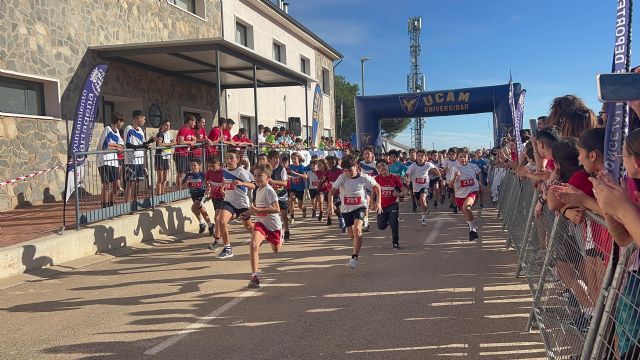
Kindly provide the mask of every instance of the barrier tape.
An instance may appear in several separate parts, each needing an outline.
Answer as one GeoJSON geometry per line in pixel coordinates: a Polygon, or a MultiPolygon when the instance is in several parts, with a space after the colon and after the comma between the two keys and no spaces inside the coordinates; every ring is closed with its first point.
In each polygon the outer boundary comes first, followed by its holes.
{"type": "Polygon", "coordinates": [[[16,183],[43,174],[63,167],[67,165],[68,164],[61,164],[51,168],[39,171],[34,172],[30,174],[13,179],[6,180],[2,182],[0,182],[0,187],[7,185],[16,183]]]}

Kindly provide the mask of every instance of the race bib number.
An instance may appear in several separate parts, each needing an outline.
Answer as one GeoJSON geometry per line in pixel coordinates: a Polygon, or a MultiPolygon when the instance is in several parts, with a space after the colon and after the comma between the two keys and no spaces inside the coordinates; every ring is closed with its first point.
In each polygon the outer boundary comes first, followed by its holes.
{"type": "Polygon", "coordinates": [[[467,179],[465,180],[461,180],[460,182],[460,186],[463,187],[469,187],[474,185],[475,183],[475,179],[467,179]]]}
{"type": "Polygon", "coordinates": [[[344,197],[344,204],[347,205],[360,205],[361,203],[361,197],[357,196],[359,197],[344,197]]]}
{"type": "Polygon", "coordinates": [[[395,191],[393,190],[382,190],[381,194],[383,198],[384,197],[395,197],[395,191]]]}
{"type": "Polygon", "coordinates": [[[294,178],[292,178],[292,182],[295,184],[299,184],[302,183],[302,178],[298,177],[294,178]]]}
{"type": "Polygon", "coordinates": [[[224,186],[224,190],[234,190],[236,185],[231,182],[225,182],[224,186]]]}
{"type": "Polygon", "coordinates": [[[193,180],[189,182],[189,187],[192,189],[202,188],[202,182],[200,181],[193,181],[193,180]]]}
{"type": "Polygon", "coordinates": [[[426,184],[427,179],[425,178],[416,178],[415,181],[416,184],[426,184]]]}

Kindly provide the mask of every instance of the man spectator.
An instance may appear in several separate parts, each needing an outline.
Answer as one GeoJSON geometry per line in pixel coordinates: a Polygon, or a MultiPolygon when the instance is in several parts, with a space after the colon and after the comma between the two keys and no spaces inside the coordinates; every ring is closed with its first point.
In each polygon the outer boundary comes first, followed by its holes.
{"type": "Polygon", "coordinates": [[[208,135],[208,139],[215,145],[208,148],[210,149],[209,154],[212,155],[217,155],[219,151],[219,144],[221,144],[223,135],[223,131],[226,126],[227,121],[224,117],[219,117],[218,122],[218,126],[212,128],[208,135]]]}
{"type": "Polygon", "coordinates": [[[244,128],[240,128],[237,135],[234,136],[232,140],[238,147],[238,152],[241,166],[245,167],[245,169],[250,170],[249,166],[249,162],[247,158],[247,147],[252,147],[253,145],[251,139],[249,139],[247,130],[244,128]]]}
{"type": "MultiPolygon", "coordinates": [[[[102,205],[103,208],[114,205],[116,192],[120,189],[119,163],[117,153],[110,152],[103,154],[97,156],[97,163],[102,185],[101,193],[102,205]]],[[[111,114],[110,125],[105,127],[98,142],[98,151],[113,150],[117,150],[120,154],[124,149],[124,142],[121,137],[119,131],[125,120],[124,115],[118,112],[111,114]]]]}
{"type": "Polygon", "coordinates": [[[207,146],[212,144],[213,142],[207,138],[206,128],[205,130],[206,121],[204,117],[200,114],[195,114],[196,122],[195,133],[196,131],[196,142],[199,146],[194,148],[192,154],[192,158],[202,158],[202,153],[203,147],[207,146]]]}
{"type": "Polygon", "coordinates": [[[222,140],[223,144],[225,144],[229,146],[235,146],[236,144],[232,139],[231,132],[233,127],[235,123],[232,119],[228,118],[226,121],[226,125],[222,131],[222,140]]]}
{"type": "Polygon", "coordinates": [[[193,115],[188,115],[185,119],[183,127],[178,132],[176,140],[178,145],[186,145],[175,149],[175,159],[177,175],[176,182],[178,189],[182,190],[182,179],[190,172],[191,152],[190,147],[196,144],[196,131],[195,133],[196,120],[193,115]]]}
{"type": "MultiPolygon", "coordinates": [[[[144,166],[145,160],[145,149],[148,149],[151,143],[155,142],[155,137],[152,137],[148,140],[145,139],[145,133],[143,128],[146,118],[146,114],[140,110],[135,110],[132,114],[132,124],[125,128],[125,144],[127,149],[133,149],[133,153],[127,153],[125,157],[125,181],[127,182],[126,193],[126,203],[136,200],[138,195],[139,183],[145,179],[146,173],[144,166]]],[[[132,210],[137,209],[137,202],[133,205],[132,210]]]]}

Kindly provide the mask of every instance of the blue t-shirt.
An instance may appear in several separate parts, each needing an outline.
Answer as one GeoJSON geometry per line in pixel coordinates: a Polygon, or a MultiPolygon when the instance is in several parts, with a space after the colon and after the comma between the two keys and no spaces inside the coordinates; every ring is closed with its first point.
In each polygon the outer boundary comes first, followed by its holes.
{"type": "Polygon", "coordinates": [[[474,159],[470,161],[470,162],[476,165],[484,172],[486,171],[487,164],[485,160],[483,159],[474,159]]]}
{"type": "MultiPolygon", "coordinates": [[[[304,191],[305,187],[305,179],[292,173],[289,174],[291,180],[290,181],[290,189],[294,191],[304,191]]],[[[289,165],[290,170],[300,174],[304,174],[306,170],[305,166],[301,164],[297,165],[289,165]]]]}
{"type": "Polygon", "coordinates": [[[407,169],[407,167],[400,162],[398,161],[396,162],[395,162],[389,166],[390,173],[403,177],[405,176],[407,169]]]}
{"type": "Polygon", "coordinates": [[[200,197],[204,196],[205,191],[206,187],[205,175],[202,171],[197,173],[188,173],[184,178],[183,182],[189,189],[191,196],[196,196],[200,197]]]}

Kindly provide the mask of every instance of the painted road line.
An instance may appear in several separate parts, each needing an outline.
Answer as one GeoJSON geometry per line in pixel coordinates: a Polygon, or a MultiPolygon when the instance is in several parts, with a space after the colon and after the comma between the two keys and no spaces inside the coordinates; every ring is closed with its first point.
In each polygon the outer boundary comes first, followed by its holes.
{"type": "Polygon", "coordinates": [[[428,219],[427,221],[435,222],[435,224],[433,228],[425,240],[423,244],[424,245],[428,245],[434,243],[437,237],[439,236],[440,230],[445,221],[454,221],[453,219],[447,218],[438,218],[436,219],[428,219]]]}

